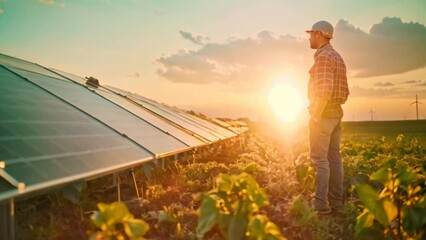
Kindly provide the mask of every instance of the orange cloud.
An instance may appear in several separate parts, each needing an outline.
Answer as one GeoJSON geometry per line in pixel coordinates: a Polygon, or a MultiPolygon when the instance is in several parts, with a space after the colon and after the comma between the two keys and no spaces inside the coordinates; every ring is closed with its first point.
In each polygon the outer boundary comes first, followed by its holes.
{"type": "Polygon", "coordinates": [[[286,68],[291,70],[298,69],[305,72],[307,71],[309,63],[305,62],[300,65],[312,52],[309,48],[307,41],[301,41],[289,35],[275,37],[270,31],[263,31],[253,38],[247,38],[233,39],[223,43],[208,43],[203,45],[196,51],[191,51],[181,50],[174,54],[156,59],[156,63],[160,64],[160,68],[156,73],[161,77],[170,81],[177,82],[186,82],[198,84],[204,84],[214,82],[218,82],[228,84],[235,90],[240,90],[245,91],[256,90],[266,79],[272,72],[285,70],[286,68]]]}
{"type": "MultiPolygon", "coordinates": [[[[195,43],[201,44],[200,48],[194,51],[180,50],[176,53],[158,58],[156,62],[159,66],[157,73],[161,78],[174,82],[182,82],[198,84],[205,84],[213,82],[217,82],[229,85],[234,91],[255,91],[275,72],[292,72],[299,76],[307,76],[307,70],[313,62],[312,56],[314,51],[309,48],[309,43],[305,40],[301,40],[289,35],[276,36],[270,31],[261,31],[254,37],[236,38],[230,39],[223,43],[217,43],[211,42],[202,44],[202,40],[189,33],[180,34],[195,43]]],[[[404,23],[400,18],[384,18],[380,23],[373,25],[368,33],[356,28],[347,21],[340,20],[335,27],[335,36],[331,43],[341,54],[348,66],[350,72],[355,73],[350,77],[369,77],[400,73],[426,67],[426,31],[425,26],[418,23],[404,23]]],[[[374,95],[377,91],[359,90],[361,95],[374,95]]],[[[396,82],[377,83],[379,87],[389,87],[396,82]]]]}

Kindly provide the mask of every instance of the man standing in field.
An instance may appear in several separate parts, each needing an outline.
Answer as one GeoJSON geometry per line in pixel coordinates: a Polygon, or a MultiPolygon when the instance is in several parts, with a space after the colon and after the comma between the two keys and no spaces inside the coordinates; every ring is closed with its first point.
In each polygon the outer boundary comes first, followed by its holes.
{"type": "Polygon", "coordinates": [[[324,214],[329,213],[334,209],[340,208],[343,204],[343,166],[340,154],[341,122],[343,111],[341,105],[345,103],[349,94],[346,72],[346,66],[342,58],[334,49],[329,42],[333,37],[333,27],[329,22],[323,21],[319,21],[313,25],[311,29],[306,31],[310,36],[310,47],[317,50],[314,55],[314,64],[309,71],[310,75],[308,87],[308,95],[310,103],[309,108],[310,115],[309,128],[310,156],[316,170],[316,184],[315,197],[312,201],[315,210],[319,213],[324,214]]]}

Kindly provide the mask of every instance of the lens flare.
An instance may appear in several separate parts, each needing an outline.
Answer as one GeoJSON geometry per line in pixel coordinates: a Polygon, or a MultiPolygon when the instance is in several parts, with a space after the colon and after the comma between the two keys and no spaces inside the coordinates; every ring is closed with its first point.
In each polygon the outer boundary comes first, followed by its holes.
{"type": "Polygon", "coordinates": [[[268,102],[273,111],[277,116],[280,120],[286,123],[290,123],[296,121],[299,115],[299,114],[303,107],[303,100],[301,95],[299,91],[293,86],[289,84],[283,83],[279,83],[273,87],[269,92],[268,97],[268,102]]]}

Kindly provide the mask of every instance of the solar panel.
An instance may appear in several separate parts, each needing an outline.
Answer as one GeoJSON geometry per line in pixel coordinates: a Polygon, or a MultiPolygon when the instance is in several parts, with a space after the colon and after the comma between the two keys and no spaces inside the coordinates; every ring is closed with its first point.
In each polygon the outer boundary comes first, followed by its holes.
{"type": "Polygon", "coordinates": [[[26,193],[59,185],[86,178],[108,173],[108,172],[141,163],[152,159],[153,155],[136,144],[105,125],[62,100],[0,66],[0,158],[5,164],[4,172],[19,182],[25,183],[25,189],[21,192],[9,182],[0,176],[0,201],[10,198],[22,193],[26,193]]]}
{"type": "Polygon", "coordinates": [[[85,85],[85,84],[87,80],[83,78],[70,73],[69,73],[59,70],[51,68],[50,69],[50,70],[62,76],[71,80],[79,83],[83,85],[85,85]]]}
{"type": "Polygon", "coordinates": [[[32,82],[44,88],[64,100],[73,105],[97,119],[119,132],[127,136],[145,148],[157,155],[163,155],[172,153],[182,151],[188,148],[186,144],[145,121],[141,121],[141,119],[113,103],[98,95],[86,88],[73,82],[65,81],[39,74],[15,68],[10,68],[11,70],[28,79],[32,82]]]}
{"type": "Polygon", "coordinates": [[[124,96],[126,96],[131,99],[140,104],[145,108],[169,120],[174,123],[191,131],[195,133],[212,142],[215,142],[221,140],[221,137],[216,135],[211,131],[208,130],[203,127],[193,123],[185,120],[177,116],[166,111],[160,107],[155,106],[151,104],[144,102],[140,99],[136,98],[131,94],[127,92],[121,90],[117,90],[116,88],[107,87],[107,88],[117,92],[124,96]]]}
{"type": "Polygon", "coordinates": [[[128,100],[122,97],[110,92],[100,90],[96,90],[97,93],[128,110],[138,116],[173,136],[179,139],[183,142],[189,146],[194,147],[204,145],[209,142],[206,140],[202,141],[202,138],[200,139],[193,136],[193,133],[177,126],[176,127],[170,124],[168,120],[160,118],[156,116],[152,113],[141,107],[135,103],[128,100]]]}
{"type": "Polygon", "coordinates": [[[34,63],[33,63],[20,59],[5,55],[0,53],[0,65],[2,65],[8,67],[12,67],[22,69],[33,72],[45,75],[52,77],[55,77],[60,79],[65,80],[65,79],[58,75],[34,63]]]}
{"type": "Polygon", "coordinates": [[[48,69],[34,63],[0,54],[0,201],[26,193],[57,186],[118,171],[161,157],[171,155],[234,136],[233,132],[180,110],[119,89],[98,87],[94,88],[85,85],[86,80],[75,75],[58,70],[48,69]],[[25,183],[26,187],[20,189],[18,183],[25,183]]]}
{"type": "Polygon", "coordinates": [[[229,124],[225,122],[218,119],[214,119],[213,117],[212,121],[216,122],[215,123],[227,128],[231,127],[232,125],[229,124]]]}
{"type": "Polygon", "coordinates": [[[130,95],[144,102],[152,105],[178,117],[185,121],[189,122],[196,125],[208,130],[208,131],[213,133],[217,136],[220,136],[222,139],[236,136],[236,134],[228,130],[218,126],[208,121],[195,116],[184,111],[179,109],[162,104],[158,103],[154,101],[144,97],[137,94],[130,95]]]}
{"type": "MultiPolygon", "coordinates": [[[[176,126],[171,125],[171,122],[161,117],[150,112],[138,105],[134,102],[130,100],[116,94],[102,87],[92,89],[98,94],[113,102],[118,105],[150,123],[160,129],[180,140],[186,144],[191,147],[195,147],[203,145],[208,142],[207,140],[201,141],[203,140],[193,136],[193,133],[183,128],[176,126]]],[[[67,73],[62,71],[51,69],[57,72],[63,76],[77,82],[85,84],[85,79],[72,74],[67,73]]]]}
{"type": "Polygon", "coordinates": [[[217,132],[222,135],[226,137],[226,138],[235,137],[237,134],[225,128],[223,128],[212,123],[204,119],[194,116],[193,115],[183,111],[176,108],[172,108],[171,111],[175,111],[176,112],[183,117],[189,119],[202,125],[212,130],[217,132]]]}

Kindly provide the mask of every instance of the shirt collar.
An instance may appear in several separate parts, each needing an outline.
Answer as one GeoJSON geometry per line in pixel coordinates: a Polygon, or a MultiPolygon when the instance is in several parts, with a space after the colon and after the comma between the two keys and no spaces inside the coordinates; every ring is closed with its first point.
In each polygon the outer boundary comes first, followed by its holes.
{"type": "Polygon", "coordinates": [[[330,43],[327,43],[323,45],[319,48],[317,50],[314,56],[315,57],[323,51],[328,48],[332,48],[332,47],[330,43]]]}

